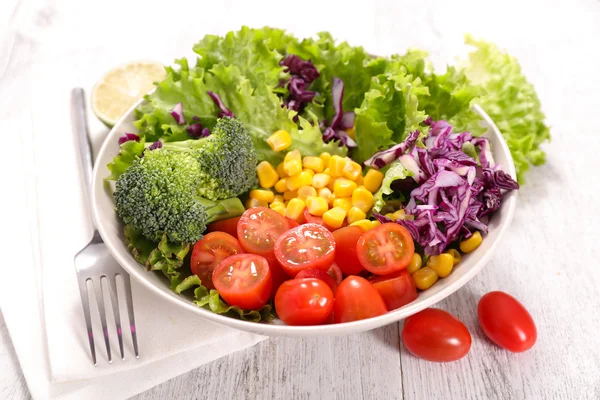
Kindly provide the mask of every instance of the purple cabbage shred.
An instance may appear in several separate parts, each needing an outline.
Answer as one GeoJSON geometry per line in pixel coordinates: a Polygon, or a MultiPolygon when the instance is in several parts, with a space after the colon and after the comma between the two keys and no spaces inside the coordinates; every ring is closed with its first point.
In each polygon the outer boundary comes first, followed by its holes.
{"type": "Polygon", "coordinates": [[[126,142],[131,141],[139,141],[140,139],[138,135],[133,133],[125,133],[123,136],[119,137],[118,142],[119,145],[121,145],[126,142]]]}
{"type": "Polygon", "coordinates": [[[232,118],[236,118],[233,112],[226,107],[219,95],[211,91],[207,91],[208,94],[220,110],[219,114],[218,112],[218,117],[221,118],[225,116],[232,118]]]}
{"type": "Polygon", "coordinates": [[[171,112],[171,114],[175,120],[178,125],[183,125],[186,123],[183,112],[183,106],[181,102],[180,102],[176,104],[171,112]]]}

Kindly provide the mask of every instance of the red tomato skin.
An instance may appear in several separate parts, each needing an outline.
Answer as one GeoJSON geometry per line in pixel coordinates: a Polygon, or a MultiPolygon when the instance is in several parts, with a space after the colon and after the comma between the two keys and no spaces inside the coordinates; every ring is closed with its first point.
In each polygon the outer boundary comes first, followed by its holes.
{"type": "Polygon", "coordinates": [[[237,236],[243,249],[247,252],[252,254],[256,254],[267,257],[273,254],[275,241],[285,232],[290,229],[290,221],[277,212],[266,207],[254,207],[245,211],[240,218],[237,227],[237,236]],[[262,245],[253,242],[252,237],[261,229],[267,226],[270,228],[268,236],[261,236],[262,245]]]}
{"type": "Polygon", "coordinates": [[[236,217],[210,223],[207,227],[207,233],[214,232],[223,232],[227,233],[231,235],[237,239],[238,238],[237,233],[237,225],[241,217],[241,216],[236,217]]]}
{"type": "Polygon", "coordinates": [[[332,234],[322,226],[317,224],[304,224],[287,231],[279,237],[275,243],[274,250],[275,256],[285,272],[291,277],[295,277],[298,272],[307,268],[321,269],[327,271],[331,266],[335,258],[335,240],[332,234]],[[314,236],[309,233],[318,234],[320,238],[316,240],[322,240],[325,244],[326,251],[318,257],[314,257],[308,261],[299,263],[290,258],[290,254],[285,250],[303,248],[308,249],[309,247],[306,242],[300,242],[304,240],[311,244],[314,236]]]}
{"type": "Polygon", "coordinates": [[[297,222],[297,221],[291,218],[287,217],[285,217],[289,225],[289,229],[295,228],[301,224],[297,222]]]}
{"type": "Polygon", "coordinates": [[[358,258],[357,251],[357,243],[364,231],[360,226],[348,226],[340,228],[333,232],[333,235],[336,242],[336,254],[335,261],[345,276],[352,275],[357,275],[363,271],[364,269],[358,258]]]}
{"type": "Polygon", "coordinates": [[[490,340],[500,346],[510,351],[515,353],[527,351],[536,343],[537,337],[537,331],[535,323],[530,314],[520,302],[509,294],[499,291],[493,291],[483,296],[480,300],[478,306],[478,315],[479,323],[483,331],[490,340]]]}
{"type": "Polygon", "coordinates": [[[266,304],[270,297],[272,288],[272,277],[267,260],[263,257],[251,254],[238,254],[225,259],[217,266],[213,272],[213,282],[216,289],[224,300],[230,305],[237,306],[243,309],[255,310],[259,310],[266,304]],[[257,286],[244,292],[235,292],[222,283],[218,278],[224,271],[228,269],[231,264],[240,261],[246,258],[251,259],[256,262],[263,262],[266,267],[264,276],[257,286]]]}
{"type": "Polygon", "coordinates": [[[333,310],[334,302],[334,297],[333,293],[327,284],[319,279],[309,278],[287,280],[281,285],[275,297],[275,309],[280,319],[285,323],[289,325],[318,325],[326,323],[329,319],[333,310]]]}
{"type": "Polygon", "coordinates": [[[357,242],[357,253],[359,261],[366,270],[374,274],[381,275],[386,275],[406,268],[412,259],[414,252],[414,242],[408,230],[404,227],[395,223],[385,223],[364,233],[357,242]],[[371,240],[377,240],[378,245],[377,249],[380,251],[386,251],[388,255],[391,249],[392,253],[397,249],[391,241],[389,236],[392,232],[397,236],[401,236],[403,244],[403,251],[401,259],[395,259],[393,264],[387,257],[384,264],[377,265],[373,263],[369,255],[368,245],[371,240]]]}
{"type": "Polygon", "coordinates": [[[402,340],[407,349],[414,355],[425,360],[436,362],[448,362],[455,361],[463,357],[469,352],[472,340],[470,333],[464,324],[454,316],[440,309],[429,308],[409,317],[405,320],[402,332],[402,340]]]}
{"type": "Polygon", "coordinates": [[[358,276],[349,276],[342,281],[337,290],[334,308],[334,317],[335,323],[339,323],[350,322],[374,317],[385,314],[388,310],[383,300],[377,291],[370,282],[363,278],[358,276]]]}
{"type": "Polygon", "coordinates": [[[276,293],[279,288],[284,281],[291,279],[283,269],[273,254],[268,256],[265,256],[269,265],[269,268],[271,272],[272,280],[272,284],[271,299],[274,299],[276,293]]]}
{"type": "Polygon", "coordinates": [[[337,288],[338,284],[335,280],[329,273],[322,270],[314,269],[310,268],[301,271],[296,275],[294,279],[312,278],[321,280],[327,284],[335,295],[337,288]]]}
{"type": "Polygon", "coordinates": [[[235,254],[239,254],[244,252],[236,237],[225,232],[208,232],[203,238],[194,244],[190,261],[191,272],[199,277],[203,285],[209,289],[215,288],[212,282],[212,273],[214,269],[223,259],[235,254]],[[208,261],[201,261],[207,256],[213,259],[211,267],[208,261]],[[213,247],[219,242],[222,244],[216,249],[213,247]]]}
{"type": "Polygon", "coordinates": [[[401,307],[415,300],[418,296],[417,290],[414,281],[406,270],[401,270],[399,272],[383,276],[375,276],[370,282],[380,294],[386,304],[388,310],[393,310],[401,307]]]}
{"type": "Polygon", "coordinates": [[[341,283],[343,279],[343,275],[341,270],[338,265],[334,262],[333,263],[330,268],[327,272],[329,275],[333,277],[336,283],[336,287],[341,283]]]}

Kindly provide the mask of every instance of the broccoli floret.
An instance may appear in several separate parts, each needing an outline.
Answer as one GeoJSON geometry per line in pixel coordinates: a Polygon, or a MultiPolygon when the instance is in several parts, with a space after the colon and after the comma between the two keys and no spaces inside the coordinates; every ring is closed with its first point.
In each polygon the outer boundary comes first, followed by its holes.
{"type": "Polygon", "coordinates": [[[210,136],[200,139],[164,143],[163,148],[176,151],[193,152],[200,165],[201,173],[199,179],[199,194],[207,199],[214,200],[236,197],[247,191],[257,184],[256,166],[258,162],[250,134],[243,124],[238,120],[226,117],[219,119],[210,136]]]}
{"type": "Polygon", "coordinates": [[[198,160],[200,150],[190,151],[173,151],[164,148],[145,152],[144,156],[135,160],[131,166],[120,176],[116,183],[115,200],[117,213],[125,224],[130,224],[150,240],[157,241],[165,234],[171,242],[193,243],[201,239],[208,223],[240,215],[245,210],[239,198],[232,198],[214,201],[202,197],[199,184],[203,180],[206,173],[198,160]]]}

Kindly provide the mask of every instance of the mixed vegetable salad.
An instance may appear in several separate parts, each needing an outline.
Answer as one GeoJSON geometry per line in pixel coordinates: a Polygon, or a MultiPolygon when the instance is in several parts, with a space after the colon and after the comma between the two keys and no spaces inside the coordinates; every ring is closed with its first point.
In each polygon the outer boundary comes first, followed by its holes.
{"type": "Polygon", "coordinates": [[[251,321],[270,320],[276,315],[290,326],[352,321],[376,316],[409,303],[438,280],[449,275],[464,253],[473,251],[482,243],[490,216],[500,207],[503,192],[520,186],[496,164],[478,115],[470,108],[476,102],[488,112],[508,141],[521,183],[529,165],[543,164],[544,154],[538,146],[550,137],[535,91],[522,74],[516,61],[493,45],[467,37],[466,42],[475,47],[464,67],[449,66],[442,75],[433,71],[423,51],[412,50],[403,55],[375,58],[360,47],[336,43],[327,32],[314,39],[300,40],[277,28],[243,29],[223,37],[208,35],[193,47],[198,56],[194,65],[180,58],[136,112],[138,133],[128,133],[119,139],[120,152],[108,166],[115,184],[114,199],[132,255],[150,270],[163,271],[176,293],[192,293],[198,306],[251,321]]]}

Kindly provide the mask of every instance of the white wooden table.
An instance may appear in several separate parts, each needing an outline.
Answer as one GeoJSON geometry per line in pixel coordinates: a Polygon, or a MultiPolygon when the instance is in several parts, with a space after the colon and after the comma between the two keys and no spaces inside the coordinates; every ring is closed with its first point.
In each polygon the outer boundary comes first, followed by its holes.
{"type": "MultiPolygon", "coordinates": [[[[277,5],[227,0],[219,5],[173,0],[152,6],[148,0],[137,4],[121,1],[84,2],[51,0],[3,0],[0,5],[0,120],[30,115],[31,75],[48,63],[63,63],[65,75],[86,67],[98,72],[130,59],[153,58],[166,62],[185,53],[205,32],[224,32],[244,24],[281,26],[307,36],[321,29],[382,55],[412,46],[426,48],[441,61],[456,52],[462,32],[470,32],[496,42],[519,58],[524,70],[536,86],[552,128],[553,142],[547,146],[548,165],[532,170],[521,190],[515,221],[491,262],[477,277],[438,306],[455,314],[470,328],[474,346],[466,358],[450,364],[427,363],[410,356],[399,340],[402,324],[395,324],[367,333],[345,337],[317,339],[274,338],[184,374],[137,396],[141,399],[434,399],[438,398],[493,399],[600,399],[600,272],[598,250],[600,219],[599,203],[600,133],[600,1],[548,2],[505,1],[485,3],[478,1],[379,1],[317,7],[318,2],[303,1],[277,5]],[[540,338],[531,352],[514,355],[487,342],[476,322],[476,305],[480,295],[495,289],[506,291],[522,300],[536,320],[540,338]]],[[[0,313],[0,400],[30,397],[0,313]]],[[[2,149],[9,152],[10,132],[0,132],[2,149]]]]}

